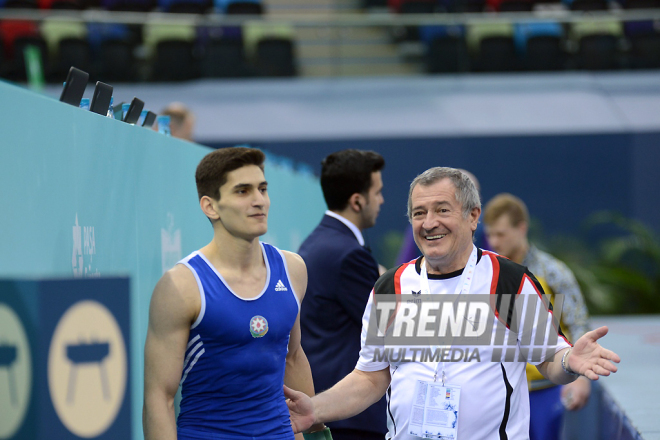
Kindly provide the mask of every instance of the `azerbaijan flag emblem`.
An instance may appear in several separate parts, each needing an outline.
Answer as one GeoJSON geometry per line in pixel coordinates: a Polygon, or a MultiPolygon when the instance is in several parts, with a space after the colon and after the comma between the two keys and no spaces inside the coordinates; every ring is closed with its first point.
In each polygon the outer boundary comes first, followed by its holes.
{"type": "Polygon", "coordinates": [[[267,333],[268,329],[268,323],[266,319],[262,316],[256,315],[250,321],[250,333],[254,338],[258,338],[263,337],[267,333]]]}

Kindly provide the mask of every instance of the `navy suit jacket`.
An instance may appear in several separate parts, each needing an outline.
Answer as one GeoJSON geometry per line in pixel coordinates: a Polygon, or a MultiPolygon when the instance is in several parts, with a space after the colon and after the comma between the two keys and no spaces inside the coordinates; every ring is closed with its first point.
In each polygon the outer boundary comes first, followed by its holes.
{"type": "MultiPolygon", "coordinates": [[[[316,392],[321,392],[333,386],[355,368],[361,346],[360,339],[363,313],[371,291],[379,275],[377,263],[369,251],[362,247],[351,230],[344,224],[335,218],[325,215],[320,223],[301,245],[299,253],[306,263],[308,274],[308,284],[301,311],[301,343],[310,363],[316,392]]],[[[386,402],[385,397],[357,416],[348,419],[326,424],[332,428],[357,429],[385,434],[387,430],[386,423],[386,402]]]]}

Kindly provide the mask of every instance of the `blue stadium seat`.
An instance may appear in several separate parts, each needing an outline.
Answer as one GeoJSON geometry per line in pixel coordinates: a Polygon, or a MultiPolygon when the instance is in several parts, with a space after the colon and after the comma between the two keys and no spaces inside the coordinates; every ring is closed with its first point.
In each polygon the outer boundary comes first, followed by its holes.
{"type": "Polygon", "coordinates": [[[532,11],[534,5],[531,0],[505,0],[500,3],[498,11],[501,12],[528,12],[532,11]]]}
{"type": "MultiPolygon", "coordinates": [[[[214,4],[217,11],[223,13],[227,13],[230,4],[235,3],[251,3],[255,6],[252,6],[255,10],[260,7],[263,11],[263,6],[261,0],[214,0],[214,4]]],[[[247,5],[246,9],[249,7],[247,5]]],[[[235,6],[232,8],[236,8],[235,6]]]]}
{"type": "Polygon", "coordinates": [[[93,67],[91,51],[87,39],[72,37],[59,40],[57,53],[53,58],[51,62],[52,66],[50,75],[53,82],[58,83],[66,78],[69,69],[73,66],[89,73],[93,81],[96,78],[93,67]]]}
{"type": "Polygon", "coordinates": [[[248,76],[250,72],[247,64],[242,42],[240,39],[222,38],[220,39],[212,39],[203,47],[203,54],[200,63],[200,71],[202,77],[213,78],[220,78],[243,77],[248,76]]]}
{"type": "Polygon", "coordinates": [[[128,39],[108,39],[101,42],[96,59],[96,69],[99,79],[105,82],[135,82],[139,80],[137,73],[137,68],[134,55],[135,45],[128,39]]]}
{"type": "Polygon", "coordinates": [[[571,66],[578,69],[593,70],[607,70],[619,68],[622,64],[621,51],[620,53],[619,42],[623,37],[623,26],[621,22],[617,20],[593,21],[586,21],[574,22],[570,27],[569,36],[573,44],[577,44],[578,52],[575,56],[571,66]]]}
{"type": "Polygon", "coordinates": [[[93,53],[98,52],[103,41],[112,40],[130,40],[130,33],[129,28],[126,24],[114,23],[105,23],[91,22],[87,24],[87,38],[93,53]]]}
{"type": "Polygon", "coordinates": [[[451,38],[464,37],[466,30],[464,25],[434,26],[423,26],[419,26],[419,39],[428,46],[436,39],[441,38],[449,37],[451,38]]]}
{"type": "Polygon", "coordinates": [[[212,0],[158,0],[158,6],[163,12],[180,13],[189,13],[202,14],[207,12],[212,9],[213,5],[212,0]]]}
{"type": "Polygon", "coordinates": [[[36,0],[5,0],[4,8],[19,9],[38,9],[38,4],[36,0]]]}
{"type": "Polygon", "coordinates": [[[531,37],[527,41],[527,45],[523,60],[525,69],[531,71],[554,71],[566,69],[567,56],[562,46],[562,40],[559,36],[545,35],[539,35],[531,37]]]}
{"type": "Polygon", "coordinates": [[[157,0],[101,0],[101,6],[105,9],[112,11],[142,12],[148,12],[154,9],[157,5],[157,0]]]}
{"type": "Polygon", "coordinates": [[[547,22],[523,22],[514,24],[513,31],[513,36],[517,52],[520,54],[524,54],[526,50],[527,42],[529,38],[540,36],[549,36],[562,38],[564,32],[561,23],[549,21],[547,22]]]}
{"type": "Polygon", "coordinates": [[[615,35],[609,34],[591,34],[581,38],[579,42],[579,50],[577,56],[577,67],[586,70],[613,70],[620,67],[620,53],[618,45],[618,39],[615,35]]]}
{"type": "Polygon", "coordinates": [[[297,73],[294,50],[293,40],[285,38],[268,37],[262,39],[257,42],[255,64],[255,71],[258,76],[273,77],[286,77],[295,76],[297,73]]]}
{"type": "Polygon", "coordinates": [[[578,11],[604,11],[609,9],[609,6],[607,0],[573,0],[569,6],[571,10],[578,11]]]}
{"type": "Polygon", "coordinates": [[[241,15],[261,15],[264,13],[264,9],[263,4],[251,1],[233,1],[227,5],[226,14],[241,15]]]}
{"type": "Polygon", "coordinates": [[[449,73],[464,72],[469,70],[469,56],[466,43],[463,36],[451,36],[448,35],[435,38],[427,47],[426,58],[426,68],[428,73],[449,73]]]}
{"type": "Polygon", "coordinates": [[[660,0],[625,0],[621,3],[624,9],[651,9],[660,8],[660,0]]]}
{"type": "Polygon", "coordinates": [[[478,54],[474,62],[475,70],[483,72],[509,72],[519,70],[519,61],[515,50],[515,46],[512,36],[489,36],[481,39],[478,54]]]}
{"type": "Polygon", "coordinates": [[[194,42],[178,39],[165,39],[159,41],[156,46],[155,54],[153,58],[152,65],[151,79],[154,81],[184,81],[194,79],[199,77],[198,61],[194,55],[194,42]]]}
{"type": "Polygon", "coordinates": [[[639,34],[630,37],[631,46],[629,63],[630,67],[637,69],[656,69],[660,68],[660,33],[656,32],[639,34]]]}

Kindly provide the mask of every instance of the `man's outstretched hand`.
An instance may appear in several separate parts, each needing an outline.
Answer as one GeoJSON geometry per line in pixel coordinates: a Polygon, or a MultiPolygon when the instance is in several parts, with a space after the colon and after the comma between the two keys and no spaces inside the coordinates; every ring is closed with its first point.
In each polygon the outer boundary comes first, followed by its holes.
{"type": "Polygon", "coordinates": [[[294,433],[299,433],[307,430],[315,423],[314,406],[310,397],[303,393],[289,388],[285,384],[283,388],[286,401],[290,414],[291,423],[294,433]]]}
{"type": "Polygon", "coordinates": [[[617,368],[612,362],[619,363],[621,358],[614,352],[599,345],[597,341],[608,333],[608,328],[604,326],[586,333],[580,338],[576,342],[570,353],[567,357],[566,362],[571,370],[582,375],[592,380],[598,380],[599,376],[609,376],[611,372],[616,372],[617,368]]]}

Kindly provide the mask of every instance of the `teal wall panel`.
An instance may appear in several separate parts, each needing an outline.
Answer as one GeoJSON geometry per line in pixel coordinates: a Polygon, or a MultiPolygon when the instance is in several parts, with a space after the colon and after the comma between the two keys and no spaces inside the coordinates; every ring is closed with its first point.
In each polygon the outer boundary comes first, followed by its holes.
{"type": "MultiPolygon", "coordinates": [[[[131,374],[133,394],[133,430],[135,438],[142,438],[141,419],[143,368],[143,346],[146,335],[148,307],[152,289],[161,275],[179,259],[206,244],[212,238],[212,229],[198,206],[194,177],[196,164],[213,149],[164,136],[142,127],[132,126],[73,107],[9,84],[0,83],[0,228],[0,277],[92,277],[126,275],[131,278],[131,374]]],[[[306,169],[300,169],[292,162],[269,155],[265,166],[271,200],[269,231],[263,239],[283,249],[294,251],[320,219],[325,208],[318,180],[306,169]]]]}

